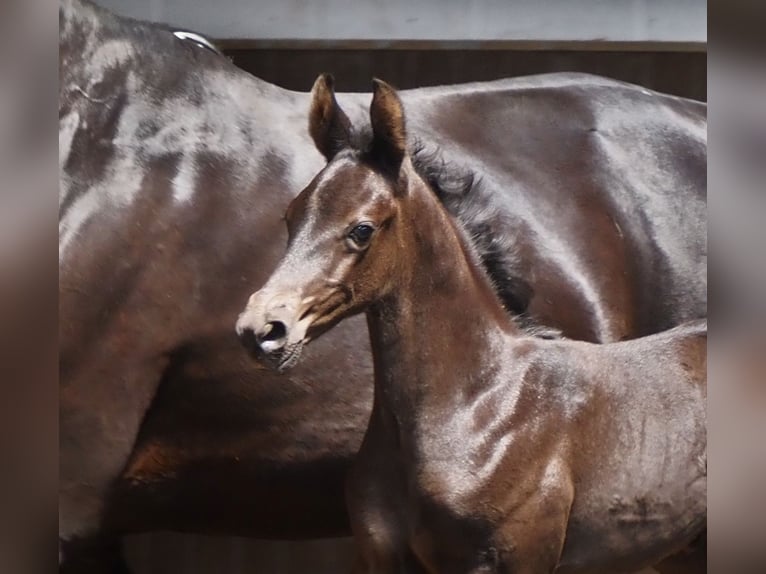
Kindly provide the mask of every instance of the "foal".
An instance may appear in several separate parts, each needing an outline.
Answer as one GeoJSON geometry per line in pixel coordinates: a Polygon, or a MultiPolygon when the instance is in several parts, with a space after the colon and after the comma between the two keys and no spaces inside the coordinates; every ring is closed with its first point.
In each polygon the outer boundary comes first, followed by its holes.
{"type": "Polygon", "coordinates": [[[297,362],[303,345],[351,315],[365,310],[374,354],[375,388],[372,417],[347,490],[350,517],[361,554],[359,572],[423,572],[436,573],[630,571],[655,563],[685,545],[703,529],[706,521],[706,322],[691,324],[639,340],[605,345],[534,338],[519,330],[503,308],[466,237],[414,170],[406,150],[404,111],[394,89],[376,80],[371,108],[372,139],[363,149],[353,144],[349,120],[336,102],[329,77],[320,77],[314,86],[309,131],[329,163],[289,206],[286,216],[290,239],[286,254],[267,284],[251,297],[237,324],[238,333],[281,370],[297,362]]]}

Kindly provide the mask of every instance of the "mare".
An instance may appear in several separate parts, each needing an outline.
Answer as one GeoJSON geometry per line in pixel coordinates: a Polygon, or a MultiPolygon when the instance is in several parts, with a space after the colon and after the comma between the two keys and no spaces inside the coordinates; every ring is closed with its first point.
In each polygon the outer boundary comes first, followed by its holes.
{"type": "Polygon", "coordinates": [[[361,557],[356,572],[453,574],[638,571],[679,552],[704,531],[706,520],[706,319],[631,341],[600,344],[561,339],[546,340],[524,332],[507,313],[468,236],[413,167],[408,151],[403,104],[392,87],[376,79],[370,112],[372,134],[367,142],[354,141],[325,77],[317,79],[310,131],[330,162],[291,203],[285,215],[290,237],[285,255],[265,285],[251,297],[236,326],[243,343],[284,371],[298,362],[305,344],[316,339],[347,317],[365,311],[374,361],[374,399],[370,423],[348,482],[348,511],[361,557]]]}
{"type": "MultiPolygon", "coordinates": [[[[231,327],[254,286],[264,283],[283,252],[285,235],[278,216],[324,164],[306,130],[310,94],[284,90],[239,70],[224,57],[174,35],[168,27],[121,18],[84,0],[62,0],[60,9],[59,150],[60,537],[70,570],[115,571],[120,561],[118,538],[125,533],[159,530],[291,539],[348,535],[343,483],[366,428],[372,402],[372,363],[361,317],[346,322],[306,352],[301,365],[282,378],[248,358],[231,327]]],[[[570,337],[601,342],[653,333],[706,313],[705,239],[706,105],[603,78],[577,74],[556,74],[483,83],[403,91],[415,161],[450,211],[465,223],[509,310],[570,337]]],[[[365,94],[338,94],[353,122],[366,124],[368,102],[365,94]]]]}

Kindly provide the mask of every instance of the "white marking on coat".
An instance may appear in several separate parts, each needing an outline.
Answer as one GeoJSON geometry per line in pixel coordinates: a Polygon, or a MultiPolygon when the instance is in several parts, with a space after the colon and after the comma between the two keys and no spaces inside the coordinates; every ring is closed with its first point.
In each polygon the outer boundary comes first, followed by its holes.
{"type": "Polygon", "coordinates": [[[190,201],[194,193],[196,180],[197,171],[194,159],[195,153],[188,153],[183,156],[178,168],[177,173],[172,182],[174,200],[179,203],[185,203],[190,201]]]}
{"type": "Polygon", "coordinates": [[[80,116],[75,110],[60,119],[59,125],[59,169],[62,169],[68,159],[71,152],[71,146],[80,121],[80,116]]]}

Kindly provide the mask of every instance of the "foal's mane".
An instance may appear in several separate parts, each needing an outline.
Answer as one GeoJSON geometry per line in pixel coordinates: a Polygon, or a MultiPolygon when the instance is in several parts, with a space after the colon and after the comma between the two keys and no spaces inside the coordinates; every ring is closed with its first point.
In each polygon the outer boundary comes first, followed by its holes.
{"type": "MultiPolygon", "coordinates": [[[[494,196],[503,191],[490,188],[481,176],[471,169],[445,159],[440,148],[416,138],[409,144],[409,152],[413,167],[418,174],[428,185],[456,222],[470,243],[495,292],[515,323],[528,335],[548,339],[560,338],[561,334],[556,329],[537,324],[526,312],[532,293],[531,287],[523,277],[519,252],[513,236],[503,230],[513,229],[513,225],[495,204],[494,196]]],[[[368,127],[360,130],[352,130],[350,141],[352,147],[363,154],[369,153],[372,134],[368,127]]]]}
{"type": "Polygon", "coordinates": [[[492,204],[492,193],[499,193],[490,189],[481,176],[472,170],[445,159],[439,147],[433,146],[429,148],[423,141],[415,139],[411,147],[410,154],[414,169],[428,185],[465,233],[501,302],[517,325],[526,333],[533,336],[550,339],[560,337],[560,333],[555,329],[539,325],[525,312],[532,294],[531,288],[522,275],[519,253],[513,237],[502,232],[509,227],[502,224],[504,218],[499,209],[492,204]]]}

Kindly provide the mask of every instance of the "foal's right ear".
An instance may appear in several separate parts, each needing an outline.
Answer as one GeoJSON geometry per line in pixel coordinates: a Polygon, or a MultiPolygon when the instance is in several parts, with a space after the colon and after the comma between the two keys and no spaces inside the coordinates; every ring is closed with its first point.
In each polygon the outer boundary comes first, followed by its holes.
{"type": "Polygon", "coordinates": [[[316,80],[312,89],[312,99],[309,117],[309,132],[317,148],[329,162],[340,150],[349,146],[351,125],[349,119],[337,103],[334,91],[334,78],[329,74],[321,74],[316,80]]]}

